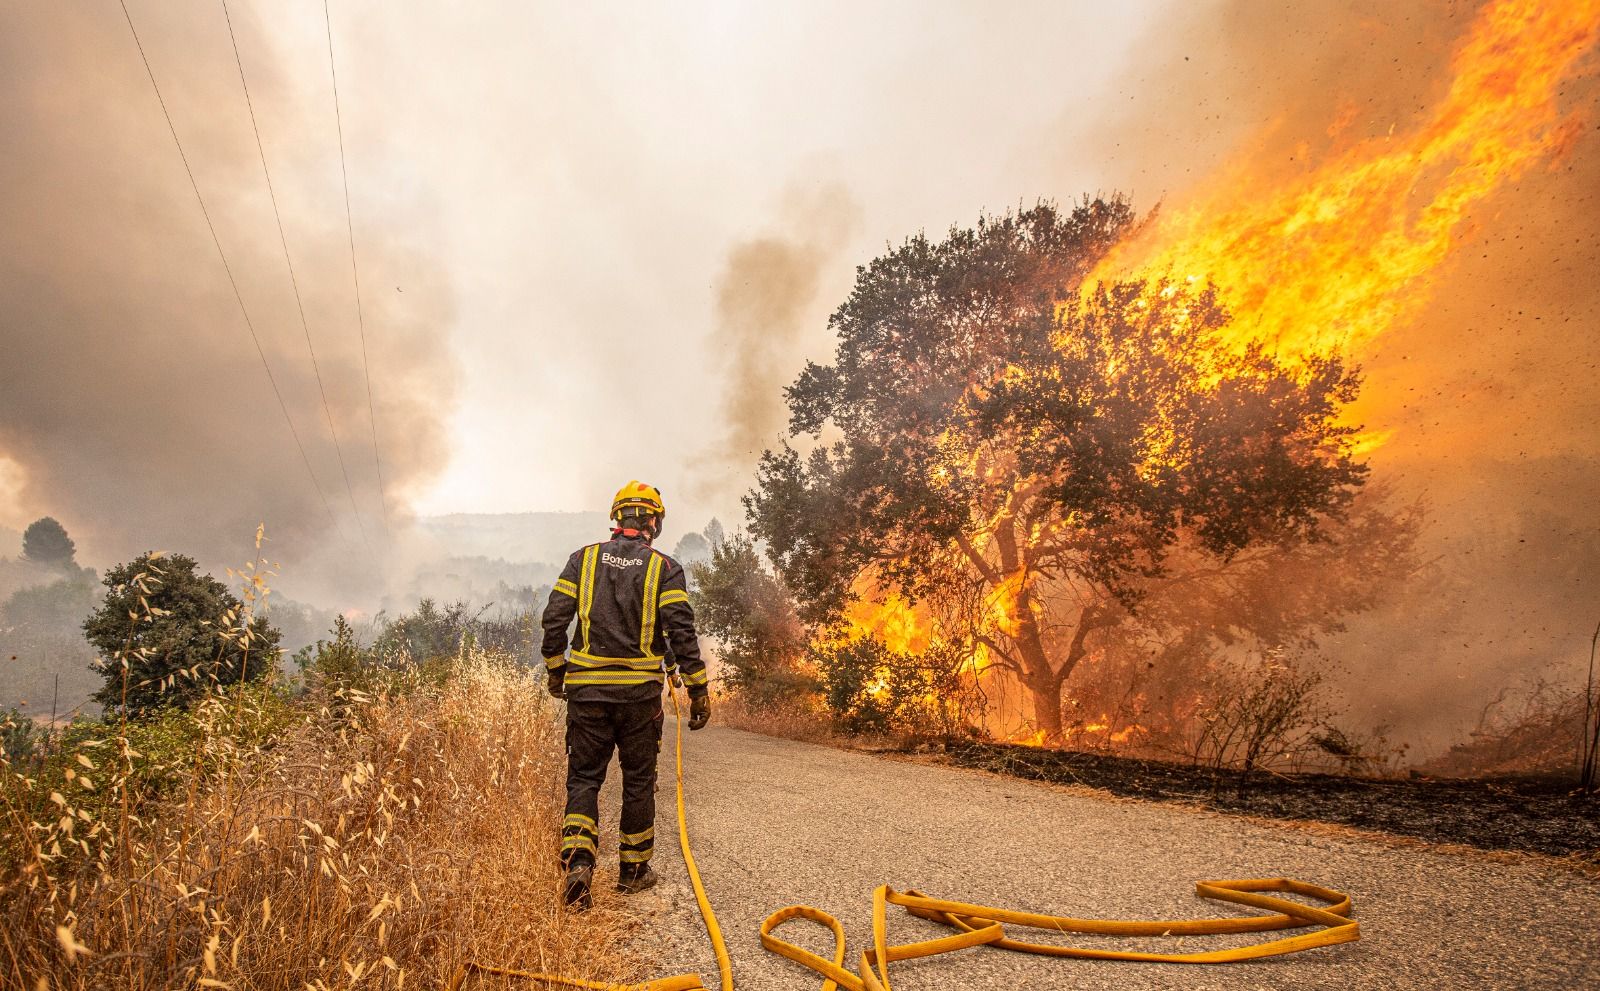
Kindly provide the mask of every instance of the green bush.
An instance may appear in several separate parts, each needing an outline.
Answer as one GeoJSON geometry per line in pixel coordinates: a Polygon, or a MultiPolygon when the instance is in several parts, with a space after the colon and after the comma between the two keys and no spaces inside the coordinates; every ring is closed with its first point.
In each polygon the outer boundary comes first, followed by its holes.
{"type": "Polygon", "coordinates": [[[813,646],[809,656],[821,677],[824,702],[840,728],[849,733],[871,733],[948,731],[949,714],[944,700],[956,697],[947,683],[953,670],[945,651],[934,649],[919,655],[896,652],[874,638],[862,638],[829,645],[813,646]]]}
{"type": "Polygon", "coordinates": [[[13,765],[27,765],[48,746],[49,735],[47,730],[30,717],[13,708],[0,712],[0,756],[13,765]]]}
{"type": "Polygon", "coordinates": [[[442,607],[426,597],[420,601],[416,610],[398,617],[384,624],[372,646],[379,655],[401,655],[418,664],[442,657],[453,657],[476,646],[513,655],[520,655],[529,649],[529,633],[537,626],[535,610],[487,619],[483,614],[490,608],[486,605],[473,613],[466,602],[458,601],[442,607]]]}
{"type": "Polygon", "coordinates": [[[108,710],[126,708],[131,715],[174,705],[188,705],[207,695],[216,686],[265,677],[277,666],[280,633],[259,616],[252,618],[238,598],[212,576],[198,572],[195,560],[181,554],[163,558],[149,554],[108,571],[103,581],[108,591],[103,604],[84,624],[85,638],[101,653],[105,683],[94,698],[108,710]]]}
{"type": "Polygon", "coordinates": [[[361,643],[353,627],[342,615],[335,618],[330,638],[300,649],[292,656],[304,687],[333,695],[407,694],[419,690],[439,690],[454,674],[460,658],[478,648],[509,658],[528,656],[531,630],[537,628],[538,609],[487,619],[460,601],[440,608],[432,599],[422,599],[416,610],[380,623],[371,645],[361,643]]]}

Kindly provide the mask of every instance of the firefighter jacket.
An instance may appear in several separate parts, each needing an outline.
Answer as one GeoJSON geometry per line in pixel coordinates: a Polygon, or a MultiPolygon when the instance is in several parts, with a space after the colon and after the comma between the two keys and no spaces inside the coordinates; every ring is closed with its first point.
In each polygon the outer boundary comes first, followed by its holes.
{"type": "Polygon", "coordinates": [[[659,699],[666,673],[679,672],[692,697],[708,694],[706,667],[700,653],[683,568],[632,531],[617,531],[610,540],[582,548],[571,555],[553,589],[543,615],[543,658],[551,671],[563,669],[568,701],[631,702],[659,699]],[[569,639],[569,628],[576,617],[576,632],[569,639]]]}

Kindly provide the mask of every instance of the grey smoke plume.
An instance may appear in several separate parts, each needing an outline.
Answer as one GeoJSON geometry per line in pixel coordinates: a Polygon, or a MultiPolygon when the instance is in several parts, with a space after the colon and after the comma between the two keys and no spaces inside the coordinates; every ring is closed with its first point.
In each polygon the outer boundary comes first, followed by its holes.
{"type": "MultiPolygon", "coordinates": [[[[1437,269],[1430,307],[1413,325],[1394,328],[1373,352],[1360,357],[1368,373],[1360,412],[1367,426],[1396,432],[1372,457],[1377,477],[1395,480],[1402,497],[1425,496],[1430,517],[1421,552],[1433,565],[1402,598],[1360,620],[1326,651],[1346,664],[1352,713],[1371,723],[1391,723],[1403,738],[1434,745],[1459,737],[1495,693],[1542,676],[1578,685],[1600,606],[1600,536],[1593,511],[1600,493],[1600,332],[1600,281],[1591,276],[1600,266],[1600,131],[1593,126],[1600,88],[1593,72],[1568,83],[1562,95],[1566,111],[1587,115],[1572,141],[1547,164],[1487,201],[1447,263],[1437,269]]],[[[1229,0],[1186,6],[1145,42],[1098,137],[1111,157],[1107,171],[1147,205],[1157,196],[1180,208],[1191,190],[1236,180],[1235,163],[1248,162],[1253,181],[1265,182],[1315,167],[1332,149],[1414,126],[1446,90],[1452,49],[1478,12],[1479,4],[1392,4],[1369,0],[1306,4],[1229,0]]]]}
{"type": "MultiPolygon", "coordinates": [[[[313,484],[256,354],[120,7],[15,3],[0,10],[0,126],[8,151],[0,157],[0,443],[0,497],[15,514],[50,513],[65,521],[89,561],[120,561],[149,548],[181,549],[214,566],[247,558],[257,522],[266,522],[275,560],[319,562],[330,585],[366,581],[386,546],[347,245],[337,142],[328,77],[285,79],[259,25],[237,9],[233,17],[349,483],[347,492],[299,322],[221,9],[133,4],[136,24],[283,399],[328,506],[313,484]],[[357,528],[357,512],[375,553],[367,556],[357,528]]],[[[408,495],[441,469],[447,450],[441,419],[455,399],[455,371],[443,337],[452,317],[452,292],[419,244],[428,218],[401,202],[379,212],[361,198],[359,172],[352,177],[376,415],[391,519],[403,520],[408,495]]]]}
{"type": "Polygon", "coordinates": [[[836,288],[826,279],[828,266],[840,263],[840,253],[860,221],[860,208],[842,186],[826,185],[813,188],[792,187],[786,194],[772,230],[734,245],[716,284],[717,324],[712,334],[726,389],[722,404],[722,436],[715,450],[705,454],[698,484],[704,494],[726,494],[747,485],[758,454],[775,444],[784,431],[787,414],[782,391],[800,371],[810,347],[825,347],[826,308],[833,300],[821,291],[836,288]]]}

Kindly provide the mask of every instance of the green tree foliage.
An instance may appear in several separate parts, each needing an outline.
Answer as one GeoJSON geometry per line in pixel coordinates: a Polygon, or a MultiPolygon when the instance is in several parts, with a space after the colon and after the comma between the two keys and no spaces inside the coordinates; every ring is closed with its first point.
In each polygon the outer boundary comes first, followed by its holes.
{"type": "Polygon", "coordinates": [[[792,695],[810,690],[814,684],[800,669],[809,641],[792,599],[780,581],[768,571],[749,538],[735,535],[714,548],[709,562],[693,566],[695,612],[700,632],[716,639],[726,684],[743,692],[757,706],[779,702],[792,695]]]}
{"type": "Polygon", "coordinates": [[[29,525],[23,536],[23,557],[29,561],[50,567],[64,569],[75,567],[75,545],[62,525],[52,517],[44,517],[29,525]]]}
{"type": "Polygon", "coordinates": [[[1060,739],[1062,686],[1099,636],[1130,624],[1153,583],[1172,580],[1174,560],[1216,572],[1248,548],[1318,539],[1330,521],[1341,519],[1367,474],[1338,415],[1357,392],[1356,375],[1331,356],[1290,368],[1259,347],[1225,343],[1230,319],[1211,289],[1163,281],[1105,285],[1080,296],[1081,280],[1107,249],[1129,231],[1133,214],[1122,200],[1094,200],[1063,214],[1049,205],[981,222],[935,243],[921,234],[859,270],[854,290],[829,320],[840,341],[832,365],[809,365],[788,392],[792,437],[834,429],[841,439],[803,454],[788,445],[762,458],[757,489],[746,500],[753,533],[765,542],[808,621],[837,619],[863,577],[906,596],[961,611],[943,625],[970,639],[1029,690],[1037,728],[1060,739]]]}
{"type": "Polygon", "coordinates": [[[84,624],[85,637],[102,656],[105,683],[94,698],[109,710],[125,708],[132,715],[167,706],[187,706],[207,693],[212,685],[230,685],[265,677],[276,666],[280,633],[262,617],[246,618],[240,601],[220,581],[198,571],[194,559],[181,555],[159,558],[150,554],[109,570],[103,581],[108,591],[102,605],[84,624]]]}

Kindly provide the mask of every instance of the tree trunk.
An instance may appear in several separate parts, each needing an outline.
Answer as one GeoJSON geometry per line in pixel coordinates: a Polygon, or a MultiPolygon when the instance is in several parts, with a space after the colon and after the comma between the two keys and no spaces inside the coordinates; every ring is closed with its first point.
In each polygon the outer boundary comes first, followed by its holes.
{"type": "Polygon", "coordinates": [[[1059,668],[1052,664],[1043,644],[1037,620],[1032,611],[1032,590],[1025,581],[1016,599],[1015,630],[1012,637],[1026,672],[1024,680],[1032,698],[1035,725],[1043,734],[1045,742],[1055,744],[1063,742],[1063,723],[1061,709],[1061,688],[1075,661],[1071,658],[1059,668]]]}
{"type": "Polygon", "coordinates": [[[1068,678],[1087,652],[1086,641],[1088,633],[1097,625],[1093,609],[1084,609],[1065,657],[1059,666],[1052,664],[1043,644],[1037,622],[1030,608],[1031,591],[1026,589],[1018,598],[1019,621],[1013,639],[1026,671],[1024,681],[1032,698],[1035,725],[1043,733],[1045,742],[1056,744],[1064,742],[1064,729],[1061,707],[1062,688],[1068,678]]]}
{"type": "Polygon", "coordinates": [[[1066,655],[1059,666],[1053,664],[1046,650],[1032,604],[1034,591],[1027,575],[1017,578],[1019,571],[1031,570],[1029,549],[1019,535],[1015,518],[1008,512],[997,518],[993,528],[994,546],[999,558],[998,567],[988,561],[964,535],[958,536],[958,546],[991,589],[997,590],[1007,581],[1018,580],[1020,585],[1011,609],[1015,628],[1005,634],[1015,647],[1021,670],[1020,679],[1031,697],[1032,722],[1047,743],[1064,743],[1064,726],[1061,707],[1062,686],[1086,652],[1086,635],[1096,624],[1096,614],[1092,608],[1084,610],[1066,655]]]}
{"type": "Polygon", "coordinates": [[[1031,699],[1033,724],[1042,735],[1042,743],[1059,744],[1064,741],[1064,725],[1062,716],[1061,691],[1065,679],[1049,669],[1047,662],[1042,671],[1036,671],[1031,663],[1024,681],[1031,699]]]}

